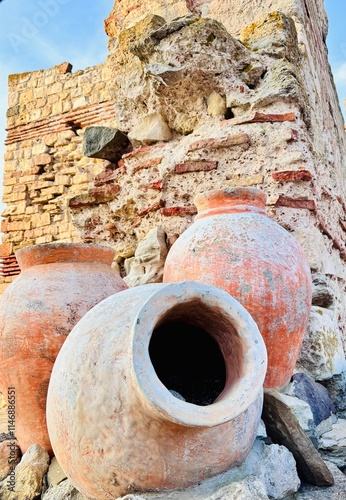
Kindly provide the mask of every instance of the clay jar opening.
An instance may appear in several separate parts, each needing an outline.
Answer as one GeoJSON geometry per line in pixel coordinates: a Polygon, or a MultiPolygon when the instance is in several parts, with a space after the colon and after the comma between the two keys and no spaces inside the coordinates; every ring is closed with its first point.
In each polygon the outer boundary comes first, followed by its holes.
{"type": "Polygon", "coordinates": [[[111,247],[95,244],[73,243],[58,242],[54,243],[42,244],[25,247],[18,250],[15,253],[18,263],[22,271],[37,265],[49,264],[57,262],[67,262],[71,263],[90,262],[111,265],[114,257],[114,251],[111,247]]]}
{"type": "Polygon", "coordinates": [[[194,198],[194,203],[197,208],[198,212],[194,220],[197,220],[209,216],[227,213],[249,212],[248,211],[260,213],[262,215],[268,216],[265,209],[266,196],[264,192],[258,189],[249,187],[234,187],[230,188],[226,188],[211,190],[199,194],[194,198]]]}
{"type": "Polygon", "coordinates": [[[262,389],[267,363],[266,349],[262,338],[255,323],[247,311],[229,294],[213,286],[192,282],[181,282],[163,286],[149,297],[138,312],[131,329],[132,347],[131,375],[137,393],[145,406],[150,406],[157,416],[185,426],[215,426],[231,420],[245,411],[257,398],[262,389]],[[169,391],[177,391],[176,395],[169,391]]]}
{"type": "Polygon", "coordinates": [[[158,377],[168,390],[176,397],[182,397],[186,402],[202,406],[211,405],[220,395],[224,389],[228,389],[240,377],[242,370],[243,351],[241,342],[237,333],[220,309],[207,306],[199,299],[194,299],[184,304],[180,304],[167,311],[156,325],[150,340],[149,353],[152,364],[158,377]]]}

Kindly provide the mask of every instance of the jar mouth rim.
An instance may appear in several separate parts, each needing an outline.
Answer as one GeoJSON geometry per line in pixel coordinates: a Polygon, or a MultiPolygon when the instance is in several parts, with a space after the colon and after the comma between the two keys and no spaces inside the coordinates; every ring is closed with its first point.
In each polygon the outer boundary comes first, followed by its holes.
{"type": "Polygon", "coordinates": [[[243,306],[226,292],[210,285],[187,281],[179,283],[168,284],[152,294],[141,307],[133,323],[132,332],[132,375],[144,399],[162,418],[187,426],[212,427],[232,420],[249,408],[258,398],[261,393],[266,373],[267,363],[267,356],[265,344],[256,324],[250,315],[243,306]],[[149,355],[149,345],[152,333],[160,318],[172,308],[197,298],[203,301],[211,307],[217,306],[222,311],[241,339],[244,348],[243,371],[242,376],[230,387],[225,389],[213,403],[206,406],[201,406],[183,401],[172,395],[168,388],[161,382],[156,373],[149,355]]]}
{"type": "Polygon", "coordinates": [[[101,245],[93,243],[52,242],[28,246],[17,250],[15,253],[18,263],[22,271],[28,268],[36,265],[53,263],[54,262],[98,262],[110,265],[112,264],[115,252],[112,248],[105,245],[101,245]]]}
{"type": "Polygon", "coordinates": [[[202,211],[219,206],[221,201],[228,206],[253,205],[263,209],[265,208],[266,198],[266,194],[262,190],[252,187],[238,186],[236,187],[226,187],[207,191],[197,194],[194,200],[194,203],[198,209],[199,214],[202,211]]]}

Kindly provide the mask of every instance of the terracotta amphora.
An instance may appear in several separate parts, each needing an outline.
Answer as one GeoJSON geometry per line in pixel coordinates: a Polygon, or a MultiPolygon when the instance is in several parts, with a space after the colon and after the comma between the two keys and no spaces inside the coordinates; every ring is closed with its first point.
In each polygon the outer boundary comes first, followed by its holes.
{"type": "Polygon", "coordinates": [[[62,345],[72,328],[85,313],[103,299],[127,287],[125,283],[111,267],[114,252],[111,248],[97,245],[58,243],[26,247],[15,253],[22,272],[6,290],[0,299],[0,390],[8,400],[11,417],[11,429],[17,437],[21,449],[24,453],[31,444],[38,443],[51,453],[51,448],[45,419],[47,389],[53,364],[62,345]]]}
{"type": "Polygon", "coordinates": [[[300,245],[294,237],[269,217],[265,210],[266,195],[261,191],[253,188],[239,187],[213,190],[197,195],[195,201],[198,211],[195,221],[175,242],[169,252],[165,263],[164,274],[164,282],[176,282],[186,280],[192,280],[214,285],[223,289],[236,298],[248,311],[256,322],[265,341],[268,353],[268,370],[264,387],[280,389],[288,383],[293,372],[309,319],[311,302],[311,277],[309,265],[300,245]]]}
{"type": "Polygon", "coordinates": [[[150,284],[129,289],[106,299],[89,311],[73,329],[61,350],[54,366],[47,396],[47,423],[54,452],[60,465],[71,481],[86,498],[102,500],[117,498],[130,492],[183,488],[238,465],[245,459],[254,441],[261,413],[263,386],[266,369],[266,348],[255,323],[245,309],[227,293],[212,286],[189,282],[176,284],[150,284]]]}

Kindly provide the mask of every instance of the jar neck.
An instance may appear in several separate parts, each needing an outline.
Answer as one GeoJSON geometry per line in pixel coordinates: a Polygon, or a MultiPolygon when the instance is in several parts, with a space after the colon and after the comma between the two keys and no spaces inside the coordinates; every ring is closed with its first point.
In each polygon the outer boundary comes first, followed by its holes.
{"type": "MultiPolygon", "coordinates": [[[[134,318],[131,331],[132,341],[132,380],[143,403],[151,408],[157,417],[180,425],[192,427],[214,427],[237,417],[255,401],[261,389],[266,371],[266,352],[264,342],[253,319],[239,303],[227,293],[213,286],[187,281],[185,282],[156,285],[156,291],[148,297],[134,318]],[[165,358],[172,360],[172,351],[165,348],[168,338],[176,343],[173,351],[184,350],[184,343],[194,327],[199,329],[198,337],[205,339],[205,334],[213,339],[220,349],[226,371],[224,388],[214,402],[205,406],[179,399],[168,390],[176,387],[170,387],[160,380],[160,369],[165,363],[165,358]],[[183,336],[173,335],[170,326],[178,321],[181,327],[189,326],[183,336]],[[155,345],[150,353],[150,345],[153,340],[155,345]]],[[[194,355],[198,358],[201,354],[201,345],[194,355]]],[[[203,370],[208,370],[207,365],[203,363],[203,370]]]]}
{"type": "Polygon", "coordinates": [[[196,220],[204,217],[221,214],[232,213],[237,213],[252,212],[267,216],[265,209],[266,194],[256,188],[237,187],[235,188],[227,188],[208,191],[197,195],[194,202],[198,210],[196,220]]]}
{"type": "Polygon", "coordinates": [[[22,248],[15,253],[19,265],[22,271],[37,265],[48,264],[59,262],[93,262],[111,265],[114,257],[114,250],[109,247],[94,244],[72,243],[51,243],[47,244],[37,245],[22,248]]]}

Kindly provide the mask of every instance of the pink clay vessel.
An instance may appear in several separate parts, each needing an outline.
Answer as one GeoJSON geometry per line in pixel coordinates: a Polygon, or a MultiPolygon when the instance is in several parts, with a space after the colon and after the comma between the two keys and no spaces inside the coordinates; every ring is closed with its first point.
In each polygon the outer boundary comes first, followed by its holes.
{"type": "Polygon", "coordinates": [[[257,326],[244,308],[228,294],[212,286],[189,282],[173,284],[152,284],[126,290],[104,300],[85,315],[74,328],[57,357],[49,386],[47,402],[47,422],[53,449],[59,463],[74,485],[87,499],[110,500],[131,492],[183,488],[242,463],[250,450],[256,435],[262,408],[262,387],[266,370],[266,350],[257,326]]]}
{"type": "Polygon", "coordinates": [[[244,187],[211,190],[196,196],[195,201],[198,211],[195,221],[177,240],[169,251],[164,267],[164,282],[179,282],[185,280],[192,280],[213,285],[225,290],[238,300],[248,311],[256,322],[266,344],[268,355],[268,369],[265,381],[265,387],[280,389],[288,383],[292,375],[299,353],[310,315],[311,303],[311,276],[308,262],[299,243],[290,233],[269,217],[265,210],[266,194],[258,189],[244,187]]]}
{"type": "Polygon", "coordinates": [[[0,390],[6,397],[10,386],[15,394],[15,433],[23,454],[30,445],[37,443],[50,452],[52,452],[46,424],[46,397],[49,380],[55,358],[71,329],[86,312],[106,297],[127,288],[126,284],[111,267],[115,251],[108,247],[97,245],[58,243],[38,245],[24,248],[15,253],[22,272],[0,297],[0,390]]]}

